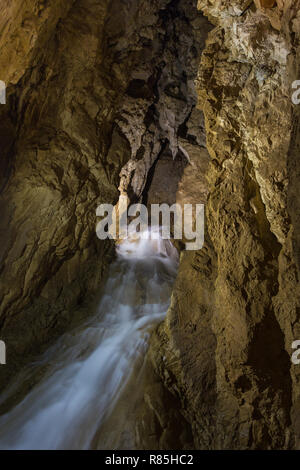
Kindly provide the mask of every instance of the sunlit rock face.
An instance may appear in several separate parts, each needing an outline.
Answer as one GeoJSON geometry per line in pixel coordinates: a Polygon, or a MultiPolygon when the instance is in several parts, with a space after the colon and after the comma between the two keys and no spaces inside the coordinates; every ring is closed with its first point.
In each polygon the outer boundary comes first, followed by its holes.
{"type": "Polygon", "coordinates": [[[199,108],[204,110],[207,145],[212,160],[208,171],[209,195],[206,210],[206,245],[200,252],[183,254],[167,320],[153,335],[149,357],[166,386],[182,403],[182,411],[192,425],[196,446],[200,448],[242,449],[299,448],[300,398],[300,368],[291,363],[292,343],[300,335],[299,310],[299,180],[299,108],[292,103],[292,84],[299,76],[299,2],[199,1],[198,6],[216,26],[209,34],[199,69],[197,83],[199,108]]]}

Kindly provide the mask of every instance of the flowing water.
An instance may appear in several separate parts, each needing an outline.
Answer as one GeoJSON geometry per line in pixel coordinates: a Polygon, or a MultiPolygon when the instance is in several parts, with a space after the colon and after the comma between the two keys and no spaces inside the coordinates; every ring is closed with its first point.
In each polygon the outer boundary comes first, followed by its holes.
{"type": "MultiPolygon", "coordinates": [[[[9,412],[0,418],[0,449],[89,449],[95,447],[95,436],[99,435],[97,445],[99,449],[117,442],[114,438],[114,425],[109,426],[109,418],[114,412],[128,383],[132,378],[133,369],[140,365],[147,349],[149,334],[155,323],[163,319],[168,307],[172,285],[177,271],[178,259],[177,252],[170,241],[161,239],[158,230],[154,230],[158,239],[154,240],[149,238],[150,232],[138,240],[129,239],[117,246],[117,259],[110,267],[108,279],[96,313],[89,321],[74,331],[64,335],[34,364],[23,372],[24,380],[29,372],[37,376],[39,371],[43,370],[42,379],[27,395],[24,399],[9,412]],[[105,432],[99,432],[104,425],[105,432]]],[[[126,426],[126,416],[119,413],[117,419],[122,425],[126,426]]],[[[131,394],[128,400],[135,400],[135,395],[131,394]]],[[[14,386],[7,392],[14,393],[14,386]]],[[[23,380],[21,374],[17,381],[23,380]]],[[[128,407],[132,404],[127,400],[128,407]]]]}

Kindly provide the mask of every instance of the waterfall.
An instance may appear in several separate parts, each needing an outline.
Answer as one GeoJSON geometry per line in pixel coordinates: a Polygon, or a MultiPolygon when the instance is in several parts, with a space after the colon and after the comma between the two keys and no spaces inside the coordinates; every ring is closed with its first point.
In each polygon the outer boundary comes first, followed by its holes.
{"type": "MultiPolygon", "coordinates": [[[[108,278],[96,312],[85,324],[73,331],[65,334],[37,361],[25,370],[34,371],[36,377],[42,371],[42,378],[12,410],[0,417],[0,449],[92,449],[95,437],[103,424],[109,422],[109,417],[113,412],[132,375],[134,368],[145,355],[151,329],[155,324],[163,319],[169,305],[172,285],[176,275],[178,263],[177,251],[169,240],[162,240],[159,230],[151,229],[139,239],[127,239],[117,246],[117,258],[110,268],[108,278]],[[157,239],[152,239],[154,232],[157,239]]],[[[97,443],[98,448],[113,441],[113,436],[105,443],[97,443]]]]}

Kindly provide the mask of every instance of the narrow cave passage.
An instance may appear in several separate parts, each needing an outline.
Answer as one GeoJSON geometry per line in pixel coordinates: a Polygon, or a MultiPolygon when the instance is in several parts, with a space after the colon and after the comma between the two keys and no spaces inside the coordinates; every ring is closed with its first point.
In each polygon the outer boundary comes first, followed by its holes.
{"type": "Polygon", "coordinates": [[[5,98],[0,95],[0,447],[11,448],[198,449],[300,449],[300,348],[300,275],[299,268],[300,224],[299,171],[300,133],[300,0],[25,0],[3,1],[0,19],[0,84],[6,83],[5,98]],[[112,240],[98,239],[98,207],[105,204],[118,211],[123,200],[130,205],[143,202],[148,208],[153,203],[205,205],[204,236],[199,247],[183,250],[187,237],[178,236],[178,254],[170,243],[132,243],[131,239],[116,247],[112,240]]]}
{"type": "MultiPolygon", "coordinates": [[[[44,148],[36,150],[35,136],[28,138],[36,158],[30,169],[38,180],[36,200],[52,200],[52,192],[59,199],[57,186],[62,185],[62,206],[67,204],[70,218],[66,235],[72,230],[81,236],[84,217],[88,219],[88,228],[95,238],[94,218],[88,218],[91,201],[115,202],[117,187],[127,194],[131,203],[139,201],[146,205],[203,202],[207,193],[204,180],[208,159],[205,143],[203,115],[196,107],[197,99],[195,82],[201,53],[210,24],[197,10],[195,0],[159,0],[148,6],[150,11],[142,15],[134,1],[128,0],[119,12],[119,2],[114,0],[110,3],[103,27],[105,63],[96,66],[109,69],[111,82],[107,83],[107,77],[96,77],[93,90],[86,82],[84,92],[88,90],[87,107],[100,107],[95,117],[80,132],[69,118],[68,103],[61,111],[59,116],[64,128],[59,134],[47,127],[49,148],[59,138],[58,148],[69,155],[78,152],[67,165],[56,156],[50,164],[50,188],[44,180],[44,148]],[[75,209],[79,198],[83,201],[77,214],[78,231],[68,202],[73,185],[75,209]],[[110,126],[101,114],[114,98],[116,108],[110,126]],[[199,185],[202,200],[194,200],[193,192],[199,185]],[[98,88],[107,87],[103,106],[98,88]],[[90,161],[96,145],[100,146],[95,161],[90,161]],[[117,96],[113,87],[120,88],[117,96]],[[114,30],[120,24],[120,33],[114,30]],[[90,144],[92,149],[83,147],[90,144]]],[[[115,261],[109,266],[106,283],[93,290],[101,289],[101,299],[95,313],[90,309],[88,319],[59,337],[46,352],[16,375],[0,398],[0,405],[5,412],[0,418],[0,449],[69,449],[136,448],[136,410],[143,397],[143,377],[150,333],[157,324],[163,320],[168,309],[179,262],[178,252],[170,240],[157,240],[127,241],[117,246],[115,261]],[[115,422],[116,409],[118,413],[117,426],[115,422]],[[127,396],[126,408],[122,404],[127,396]]],[[[51,297],[53,291],[63,292],[58,281],[49,275],[41,283],[43,295],[51,297]]],[[[103,251],[89,247],[87,259],[75,282],[90,265],[106,263],[97,257],[103,251]]],[[[64,233],[62,228],[62,259],[55,258],[54,272],[62,266],[69,274],[68,261],[74,256],[71,251],[64,253],[64,233]]],[[[70,114],[82,117],[81,97],[70,97],[70,114]]],[[[44,84],[43,92],[51,102],[55,81],[44,84]]],[[[75,5],[66,21],[68,27],[77,21],[78,12],[75,5]]],[[[91,2],[86,29],[96,30],[91,2]]],[[[68,71],[73,67],[72,57],[58,55],[57,64],[70,61],[68,71]]],[[[91,290],[87,282],[85,292],[79,292],[78,299],[86,298],[91,290]]],[[[33,295],[34,300],[40,309],[39,295],[33,295]]],[[[44,67],[38,80],[45,81],[44,67]]],[[[86,109],[83,115],[87,122],[90,109],[86,109]]],[[[49,323],[57,324],[55,312],[49,323]]],[[[69,87],[65,76],[61,87],[69,87]]],[[[34,318],[32,330],[38,336],[34,318]]],[[[50,309],[54,311],[59,302],[54,302],[50,309]]],[[[17,95],[12,97],[16,102],[21,98],[17,95]]],[[[32,80],[28,74],[23,81],[32,80]]]]}

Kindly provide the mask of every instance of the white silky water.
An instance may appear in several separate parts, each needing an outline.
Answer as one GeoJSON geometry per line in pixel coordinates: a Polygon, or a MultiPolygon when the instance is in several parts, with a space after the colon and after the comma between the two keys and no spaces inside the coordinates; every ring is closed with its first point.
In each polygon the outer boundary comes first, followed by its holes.
{"type": "MultiPolygon", "coordinates": [[[[147,349],[150,331],[156,323],[163,319],[169,306],[172,285],[177,272],[178,262],[177,251],[169,240],[162,240],[158,235],[160,230],[154,230],[158,239],[150,239],[150,230],[144,239],[134,240],[128,239],[117,246],[117,258],[110,268],[108,278],[97,310],[93,317],[79,328],[62,336],[37,362],[26,368],[17,378],[20,386],[20,380],[28,380],[28,375],[33,374],[37,376],[39,370],[43,370],[42,378],[12,410],[0,417],[0,449],[89,449],[95,447],[95,437],[105,422],[106,443],[97,441],[97,448],[104,448],[114,441],[114,429],[108,429],[109,417],[113,412],[132,375],[133,369],[140,365],[147,349]]],[[[14,386],[11,386],[1,400],[14,393],[14,386]]]]}

